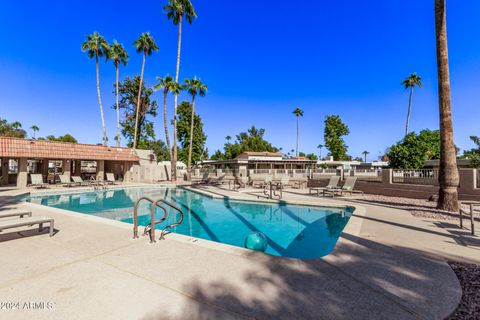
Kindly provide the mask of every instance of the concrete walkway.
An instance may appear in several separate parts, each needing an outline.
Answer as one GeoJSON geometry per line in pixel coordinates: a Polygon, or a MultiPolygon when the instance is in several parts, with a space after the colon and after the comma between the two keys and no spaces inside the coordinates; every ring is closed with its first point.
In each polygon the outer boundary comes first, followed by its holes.
{"type": "MultiPolygon", "coordinates": [[[[144,238],[132,240],[132,225],[27,203],[6,202],[10,197],[0,193],[0,210],[8,207],[31,208],[35,215],[47,215],[55,218],[57,234],[51,238],[34,230],[30,231],[0,233],[0,302],[19,302],[23,310],[0,310],[0,319],[94,319],[244,319],[443,319],[455,310],[461,296],[461,288],[451,268],[445,263],[445,259],[458,259],[480,263],[479,240],[460,233],[454,234],[430,221],[415,218],[405,211],[350,202],[312,197],[294,192],[284,193],[284,200],[294,203],[313,203],[323,205],[353,205],[359,207],[348,224],[333,253],[322,259],[302,260],[281,258],[174,234],[170,234],[165,240],[152,245],[144,238]],[[45,302],[45,310],[25,309],[25,302],[45,302]]],[[[235,192],[209,187],[202,191],[213,192],[215,196],[257,200],[256,194],[235,192]]]]}

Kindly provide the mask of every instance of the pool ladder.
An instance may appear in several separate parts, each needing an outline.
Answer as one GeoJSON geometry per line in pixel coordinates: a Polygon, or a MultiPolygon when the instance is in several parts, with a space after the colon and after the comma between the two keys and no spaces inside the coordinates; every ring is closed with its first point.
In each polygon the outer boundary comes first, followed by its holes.
{"type": "Polygon", "coordinates": [[[143,201],[147,201],[151,203],[151,207],[150,214],[151,220],[149,225],[145,227],[143,235],[144,237],[148,232],[150,240],[150,243],[155,243],[155,225],[159,224],[163,222],[167,219],[168,215],[167,207],[173,208],[177,212],[181,215],[178,221],[163,228],[159,240],[165,239],[163,238],[168,232],[168,230],[177,226],[181,224],[183,220],[184,215],[182,210],[172,203],[163,199],[159,199],[155,201],[147,197],[140,197],[136,202],[134,207],[133,224],[134,224],[133,231],[133,239],[139,238],[138,233],[138,210],[139,204],[143,201]],[[163,217],[159,220],[155,222],[155,210],[157,207],[163,209],[163,217]]]}

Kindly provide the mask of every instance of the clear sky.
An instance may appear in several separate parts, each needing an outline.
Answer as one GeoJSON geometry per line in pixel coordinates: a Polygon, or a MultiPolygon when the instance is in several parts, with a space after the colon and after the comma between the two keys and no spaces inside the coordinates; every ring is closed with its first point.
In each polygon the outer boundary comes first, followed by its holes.
{"type": "MultiPolygon", "coordinates": [[[[412,72],[417,72],[423,79],[424,87],[415,91],[412,111],[411,130],[438,129],[438,115],[433,0],[381,0],[351,1],[301,0],[296,1],[254,0],[233,1],[219,0],[193,0],[199,18],[191,25],[185,26],[182,51],[181,78],[198,76],[210,87],[207,96],[198,100],[197,110],[203,118],[210,152],[222,147],[228,134],[233,136],[253,125],[266,129],[266,139],[286,151],[295,147],[295,118],[292,112],[298,106],[306,113],[301,120],[300,151],[317,152],[316,146],[323,141],[323,122],[326,115],[338,113],[350,128],[351,133],[346,139],[351,156],[360,156],[363,150],[370,151],[369,159],[373,159],[403,136],[409,94],[399,83],[412,72]]],[[[83,143],[101,143],[102,133],[95,86],[95,65],[79,48],[87,34],[98,30],[110,42],[114,39],[125,44],[131,57],[128,67],[121,69],[121,77],[140,74],[141,56],[135,53],[132,43],[142,31],[150,31],[161,50],[147,59],[146,80],[148,85],[154,85],[156,75],[175,74],[177,30],[161,10],[166,0],[128,2],[124,1],[35,1],[2,0],[0,10],[0,117],[20,122],[27,128],[34,124],[40,127],[39,135],[70,133],[83,143]]],[[[480,134],[480,0],[447,0],[447,10],[455,142],[462,150],[473,147],[468,137],[480,134]]],[[[113,87],[114,79],[113,63],[100,64],[102,93],[106,114],[107,130],[111,143],[115,134],[115,119],[113,87]]],[[[164,139],[161,114],[155,121],[157,138],[164,139]]],[[[173,98],[168,102],[171,119],[173,98]]],[[[158,92],[156,96],[161,105],[162,97],[158,92]]]]}

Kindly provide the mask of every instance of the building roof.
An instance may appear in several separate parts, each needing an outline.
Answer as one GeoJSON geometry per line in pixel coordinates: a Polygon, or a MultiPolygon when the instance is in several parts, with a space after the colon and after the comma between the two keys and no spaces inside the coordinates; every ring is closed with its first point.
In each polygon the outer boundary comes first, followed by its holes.
{"type": "Polygon", "coordinates": [[[254,156],[255,157],[283,157],[283,154],[279,152],[259,152],[245,151],[247,152],[243,152],[236,157],[236,159],[239,159],[246,158],[254,156]]]}
{"type": "Polygon", "coordinates": [[[0,137],[0,157],[21,158],[40,159],[38,158],[49,159],[66,159],[89,160],[131,161],[135,162],[139,161],[139,158],[132,149],[119,147],[112,147],[97,145],[59,142],[25,139],[5,137],[0,137]]]}

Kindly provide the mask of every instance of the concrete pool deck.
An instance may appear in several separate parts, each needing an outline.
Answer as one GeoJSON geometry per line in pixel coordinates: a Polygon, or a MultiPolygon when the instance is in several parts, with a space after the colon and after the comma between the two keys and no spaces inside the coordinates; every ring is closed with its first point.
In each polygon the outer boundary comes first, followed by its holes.
{"type": "MultiPolygon", "coordinates": [[[[146,238],[132,239],[132,226],[128,224],[13,200],[9,196],[17,191],[0,192],[0,210],[8,207],[31,208],[34,215],[47,215],[55,218],[56,235],[50,239],[47,233],[39,235],[36,230],[18,232],[14,230],[0,233],[0,302],[49,302],[47,309],[0,310],[1,319],[80,319],[91,318],[114,319],[232,319],[256,318],[261,319],[381,319],[443,319],[454,311],[461,297],[461,289],[454,273],[445,261],[452,260],[480,263],[480,239],[452,226],[438,225],[438,221],[416,218],[406,211],[358,203],[346,200],[317,198],[294,191],[285,193],[284,198],[287,202],[358,207],[333,252],[325,258],[312,260],[290,259],[272,256],[174,234],[168,235],[166,240],[150,245],[146,238]]],[[[212,187],[202,187],[200,191],[232,199],[257,200],[256,194],[249,192],[239,193],[212,187]]]]}

